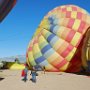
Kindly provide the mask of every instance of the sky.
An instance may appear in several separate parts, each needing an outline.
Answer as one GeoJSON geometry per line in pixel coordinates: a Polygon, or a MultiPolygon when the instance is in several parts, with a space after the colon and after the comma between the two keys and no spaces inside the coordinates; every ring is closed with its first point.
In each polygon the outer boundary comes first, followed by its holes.
{"type": "Polygon", "coordinates": [[[6,17],[3,21],[4,22],[0,23],[0,57],[5,57],[19,55],[25,55],[26,53],[27,48],[28,44],[32,37],[36,29],[40,23],[43,18],[49,11],[58,6],[69,4],[73,4],[85,9],[90,13],[90,0],[17,0],[17,4],[15,6],[11,11],[6,17]]]}

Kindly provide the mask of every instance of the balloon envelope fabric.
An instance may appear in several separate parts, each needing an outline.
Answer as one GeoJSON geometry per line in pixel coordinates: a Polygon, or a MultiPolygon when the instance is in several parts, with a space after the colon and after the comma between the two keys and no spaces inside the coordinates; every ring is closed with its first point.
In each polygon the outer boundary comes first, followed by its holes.
{"type": "Polygon", "coordinates": [[[31,67],[36,65],[40,65],[41,67],[45,66],[46,71],[60,71],[75,72],[79,71],[81,66],[81,56],[80,56],[82,44],[81,42],[83,41],[84,34],[86,33],[88,26],[89,28],[90,22],[90,18],[88,12],[87,12],[83,9],[77,6],[73,5],[65,5],[63,6],[57,7],[49,12],[44,18],[41,22],[36,31],[33,37],[28,46],[27,52],[26,56],[28,65],[31,67]]]}
{"type": "Polygon", "coordinates": [[[11,10],[14,6],[15,5],[17,0],[0,0],[0,22],[4,21],[3,20],[11,10]]]}

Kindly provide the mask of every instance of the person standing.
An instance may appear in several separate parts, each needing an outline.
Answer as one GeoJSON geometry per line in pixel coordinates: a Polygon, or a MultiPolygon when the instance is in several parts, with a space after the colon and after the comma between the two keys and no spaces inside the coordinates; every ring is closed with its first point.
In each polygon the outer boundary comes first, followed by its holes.
{"type": "Polygon", "coordinates": [[[45,66],[43,66],[43,69],[45,75],[45,66]]]}
{"type": "Polygon", "coordinates": [[[26,82],[27,81],[27,77],[28,69],[26,65],[24,70],[25,72],[24,81],[26,82]]]}
{"type": "Polygon", "coordinates": [[[36,83],[36,71],[34,66],[31,71],[31,74],[29,74],[33,77],[31,79],[32,81],[32,82],[36,83]]]}
{"type": "Polygon", "coordinates": [[[22,80],[26,82],[27,81],[27,77],[28,69],[26,65],[25,67],[22,71],[22,75],[20,75],[24,78],[22,80]]]}

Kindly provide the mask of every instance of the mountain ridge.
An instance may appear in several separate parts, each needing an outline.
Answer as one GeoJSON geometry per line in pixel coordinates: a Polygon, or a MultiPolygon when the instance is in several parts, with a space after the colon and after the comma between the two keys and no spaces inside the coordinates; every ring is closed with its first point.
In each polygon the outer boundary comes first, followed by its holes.
{"type": "Polygon", "coordinates": [[[20,62],[26,62],[26,55],[18,55],[14,56],[4,57],[0,58],[0,62],[1,61],[14,62],[16,57],[17,58],[18,58],[20,62]]]}

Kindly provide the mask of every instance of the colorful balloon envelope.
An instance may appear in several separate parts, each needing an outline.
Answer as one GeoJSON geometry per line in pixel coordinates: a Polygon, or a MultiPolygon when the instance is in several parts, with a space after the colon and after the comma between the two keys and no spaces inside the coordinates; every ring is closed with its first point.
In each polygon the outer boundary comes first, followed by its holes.
{"type": "Polygon", "coordinates": [[[11,10],[16,3],[16,0],[0,0],[0,22],[4,19],[11,10]]]}
{"type": "Polygon", "coordinates": [[[58,71],[75,72],[77,72],[81,70],[81,63],[82,65],[81,56],[81,52],[83,39],[88,27],[90,26],[90,17],[88,13],[88,12],[81,8],[77,6],[73,5],[65,5],[63,6],[57,7],[49,12],[44,18],[41,22],[34,35],[33,36],[32,40],[30,42],[28,47],[26,56],[27,58],[27,62],[30,68],[31,67],[36,65],[40,65],[41,67],[45,66],[46,71],[54,71],[52,72],[58,71]]]}

